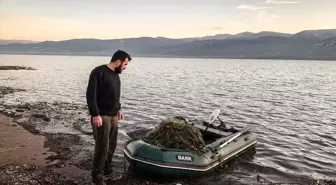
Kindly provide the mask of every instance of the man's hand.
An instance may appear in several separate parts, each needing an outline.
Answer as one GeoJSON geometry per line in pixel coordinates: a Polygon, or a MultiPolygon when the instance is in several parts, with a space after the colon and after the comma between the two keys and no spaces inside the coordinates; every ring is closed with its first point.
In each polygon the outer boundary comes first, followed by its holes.
{"type": "Polygon", "coordinates": [[[102,126],[102,120],[101,116],[97,116],[92,118],[93,120],[93,124],[97,126],[98,127],[102,126]]]}
{"type": "Polygon", "coordinates": [[[123,114],[120,110],[118,113],[118,120],[122,120],[123,118],[123,114]]]}

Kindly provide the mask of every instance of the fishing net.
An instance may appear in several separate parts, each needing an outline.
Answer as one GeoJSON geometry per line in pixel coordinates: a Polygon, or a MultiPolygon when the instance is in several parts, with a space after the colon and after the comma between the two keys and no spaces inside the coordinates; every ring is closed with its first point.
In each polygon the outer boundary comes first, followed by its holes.
{"type": "Polygon", "coordinates": [[[182,117],[174,116],[176,117],[171,117],[162,121],[157,127],[146,136],[142,139],[146,142],[155,146],[164,148],[177,149],[183,149],[191,151],[195,151],[197,152],[201,150],[205,145],[201,132],[197,128],[187,124],[186,120],[182,117]]]}

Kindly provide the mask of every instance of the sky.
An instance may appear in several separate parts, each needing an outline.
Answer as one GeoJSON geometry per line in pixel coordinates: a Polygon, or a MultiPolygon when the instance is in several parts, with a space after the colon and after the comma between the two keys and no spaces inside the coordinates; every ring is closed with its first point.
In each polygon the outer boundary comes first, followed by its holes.
{"type": "Polygon", "coordinates": [[[336,29],[336,0],[0,0],[0,39],[8,40],[12,39],[41,41],[50,40],[57,41],[78,38],[87,38],[108,39],[138,37],[146,36],[153,37],[185,38],[228,33],[233,34],[248,31],[252,32],[271,31],[290,33],[295,33],[303,30],[324,29],[336,29]]]}

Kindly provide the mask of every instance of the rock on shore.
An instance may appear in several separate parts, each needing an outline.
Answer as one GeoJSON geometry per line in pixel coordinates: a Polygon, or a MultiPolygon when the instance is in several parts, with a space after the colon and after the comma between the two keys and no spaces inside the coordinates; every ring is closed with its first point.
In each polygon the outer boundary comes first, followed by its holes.
{"type": "Polygon", "coordinates": [[[35,69],[30,67],[16,66],[0,66],[0,70],[37,70],[35,69]]]}

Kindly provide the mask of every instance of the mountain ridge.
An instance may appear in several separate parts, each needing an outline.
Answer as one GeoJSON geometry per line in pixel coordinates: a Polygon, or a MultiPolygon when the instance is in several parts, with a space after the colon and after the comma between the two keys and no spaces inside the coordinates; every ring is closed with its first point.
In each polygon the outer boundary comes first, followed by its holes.
{"type": "Polygon", "coordinates": [[[110,39],[88,38],[79,38],[67,39],[58,41],[48,40],[43,41],[21,40],[1,40],[0,38],[0,44],[3,42],[19,43],[22,42],[22,44],[28,43],[53,42],[57,42],[73,40],[116,40],[137,39],[145,38],[164,39],[179,40],[183,39],[192,40],[192,39],[199,40],[205,40],[209,39],[210,41],[214,36],[214,39],[219,39],[215,37],[224,37],[225,39],[236,38],[242,38],[251,37],[249,36],[257,37],[275,35],[288,37],[291,36],[307,34],[312,34],[312,32],[333,33],[336,37],[336,29],[319,29],[317,30],[305,30],[295,33],[292,34],[288,33],[277,32],[271,31],[265,31],[255,32],[257,33],[247,31],[234,34],[221,33],[213,35],[208,35],[199,37],[183,38],[172,38],[160,36],[156,37],[143,36],[139,37],[120,38],[114,39],[110,39]]]}
{"type": "Polygon", "coordinates": [[[76,39],[72,39],[60,41],[47,41],[36,43],[24,43],[26,44],[15,43],[4,45],[0,45],[0,53],[21,54],[36,54],[69,55],[93,55],[110,56],[116,49],[122,49],[126,50],[134,56],[155,57],[189,57],[222,58],[243,58],[282,59],[299,59],[336,60],[336,29],[328,29],[323,30],[306,30],[293,34],[265,31],[256,33],[248,32],[243,32],[235,35],[225,34],[218,34],[213,36],[209,36],[193,38],[185,38],[175,39],[163,37],[139,37],[119,39],[96,39],[90,38],[76,39]]]}

